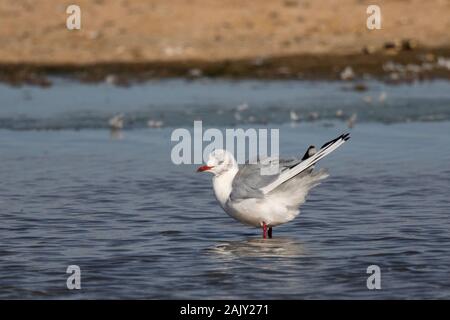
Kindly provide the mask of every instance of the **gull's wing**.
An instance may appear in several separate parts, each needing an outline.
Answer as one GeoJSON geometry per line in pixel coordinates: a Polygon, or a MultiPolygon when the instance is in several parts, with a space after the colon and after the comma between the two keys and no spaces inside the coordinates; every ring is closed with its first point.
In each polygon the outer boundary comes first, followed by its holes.
{"type": "Polygon", "coordinates": [[[233,200],[252,198],[262,198],[264,195],[260,189],[277,180],[277,179],[281,173],[294,167],[302,161],[298,159],[287,160],[275,158],[267,158],[254,164],[246,164],[241,166],[232,183],[232,191],[229,197],[233,200]],[[276,172],[270,171],[274,166],[278,166],[278,170],[276,172]],[[263,172],[273,172],[273,174],[267,175],[260,174],[263,172]]]}
{"type": "Polygon", "coordinates": [[[335,150],[349,139],[349,134],[344,134],[324,144],[318,152],[304,160],[298,159],[286,160],[274,158],[268,158],[253,164],[246,164],[241,167],[235,177],[232,184],[232,191],[230,195],[230,200],[237,200],[249,198],[263,198],[263,196],[273,190],[286,181],[309,169],[320,160],[331,152],[335,150]],[[272,174],[268,175],[260,174],[263,172],[272,172],[269,170],[278,164],[278,170],[272,174]]]}
{"type": "Polygon", "coordinates": [[[260,191],[264,194],[268,193],[286,181],[306,170],[312,166],[327,155],[335,150],[349,139],[350,137],[348,133],[342,135],[335,139],[325,143],[317,153],[305,160],[292,167],[287,170],[285,170],[278,175],[276,179],[275,179],[265,186],[260,188],[260,191]]]}

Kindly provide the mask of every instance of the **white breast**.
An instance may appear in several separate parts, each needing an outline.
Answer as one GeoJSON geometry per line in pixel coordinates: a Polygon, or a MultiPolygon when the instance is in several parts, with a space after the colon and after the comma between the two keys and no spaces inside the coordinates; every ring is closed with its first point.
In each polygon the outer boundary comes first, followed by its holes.
{"type": "Polygon", "coordinates": [[[213,177],[213,188],[216,199],[218,200],[221,206],[225,209],[225,205],[231,193],[232,189],[232,183],[234,178],[238,171],[238,169],[231,169],[221,174],[213,177]]]}

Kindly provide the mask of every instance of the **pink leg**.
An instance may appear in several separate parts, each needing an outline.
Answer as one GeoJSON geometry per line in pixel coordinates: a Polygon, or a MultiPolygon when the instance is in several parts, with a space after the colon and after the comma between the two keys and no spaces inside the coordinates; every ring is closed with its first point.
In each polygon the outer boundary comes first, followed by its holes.
{"type": "Polygon", "coordinates": [[[265,222],[263,222],[263,239],[266,239],[267,237],[267,226],[265,222]]]}

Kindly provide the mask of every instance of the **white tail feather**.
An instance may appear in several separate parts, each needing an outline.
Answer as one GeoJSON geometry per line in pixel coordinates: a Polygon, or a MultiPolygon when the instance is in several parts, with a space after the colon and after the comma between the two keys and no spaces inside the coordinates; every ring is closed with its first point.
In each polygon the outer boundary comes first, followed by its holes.
{"type": "Polygon", "coordinates": [[[290,179],[304,171],[335,150],[344,143],[349,138],[347,134],[342,135],[335,141],[331,143],[327,144],[323,147],[315,154],[309,158],[301,162],[296,166],[289,170],[287,170],[280,174],[278,178],[274,181],[266,186],[260,189],[265,195],[286,181],[290,179]]]}

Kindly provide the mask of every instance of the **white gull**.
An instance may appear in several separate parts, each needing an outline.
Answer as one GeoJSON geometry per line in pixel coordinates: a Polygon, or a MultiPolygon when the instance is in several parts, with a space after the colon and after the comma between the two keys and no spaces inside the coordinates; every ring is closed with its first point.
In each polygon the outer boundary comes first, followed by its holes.
{"type": "Polygon", "coordinates": [[[291,221],[299,214],[299,206],[305,202],[308,192],[328,176],[326,170],[313,171],[315,164],[343,144],[350,138],[349,134],[344,134],[326,143],[317,151],[314,146],[310,146],[303,157],[299,159],[286,160],[275,158],[269,158],[254,164],[247,163],[240,168],[231,153],[225,150],[215,150],[209,156],[207,164],[198,168],[197,172],[209,172],[213,174],[213,187],[215,196],[226,213],[237,220],[245,224],[263,229],[263,238],[272,237],[272,227],[291,221]],[[274,164],[279,166],[277,172],[265,175],[261,172],[268,172],[268,165],[272,168],[274,164]]]}

